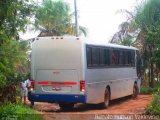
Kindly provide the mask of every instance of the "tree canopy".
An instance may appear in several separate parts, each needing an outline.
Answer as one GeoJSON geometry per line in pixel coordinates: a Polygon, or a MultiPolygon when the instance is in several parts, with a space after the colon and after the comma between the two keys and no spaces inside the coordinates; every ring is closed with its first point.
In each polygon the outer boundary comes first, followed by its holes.
{"type": "Polygon", "coordinates": [[[124,22],[125,24],[122,23],[119,31],[116,33],[115,34],[112,39],[111,42],[122,43],[126,40],[128,41],[132,40],[132,45],[138,47],[141,51],[142,55],[144,59],[145,65],[145,69],[148,69],[149,71],[149,80],[150,86],[153,86],[154,84],[154,77],[159,78],[159,77],[158,73],[156,76],[155,74],[159,68],[158,66],[160,66],[160,33],[160,10],[159,5],[160,7],[160,1],[158,0],[145,0],[136,6],[134,11],[132,12],[130,12],[126,10],[122,10],[121,12],[125,12],[127,14],[128,18],[126,22],[124,22]],[[129,40],[125,39],[129,36],[131,36],[131,38],[131,39],[127,39],[129,40]],[[132,38],[136,38],[134,39],[133,40],[132,38]]]}
{"type": "Polygon", "coordinates": [[[33,6],[27,2],[27,0],[22,1],[16,0],[3,0],[1,1],[0,2],[0,48],[0,87],[3,86],[5,86],[14,83],[17,79],[20,73],[27,74],[27,70],[28,66],[27,61],[27,55],[26,51],[28,50],[28,46],[26,41],[20,41],[19,38],[19,31],[25,31],[25,27],[29,21],[29,17],[30,17],[33,6]]]}
{"type": "MultiPolygon", "coordinates": [[[[75,30],[75,25],[72,21],[73,14],[71,14],[70,8],[69,4],[61,0],[55,0],[57,1],[51,0],[44,0],[41,6],[37,6],[36,14],[35,17],[35,22],[34,24],[35,28],[41,31],[41,34],[38,36],[59,35],[67,35],[65,34],[71,35],[75,35],[76,29],[75,30]]],[[[86,37],[87,33],[87,29],[84,27],[80,26],[80,34],[84,34],[86,37]]]]}

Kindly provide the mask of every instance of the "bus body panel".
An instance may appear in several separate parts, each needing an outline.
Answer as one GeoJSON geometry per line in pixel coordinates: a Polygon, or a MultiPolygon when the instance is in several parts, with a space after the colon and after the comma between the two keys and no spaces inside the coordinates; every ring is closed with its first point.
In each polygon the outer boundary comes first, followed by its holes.
{"type": "Polygon", "coordinates": [[[75,94],[79,93],[79,89],[77,89],[77,86],[79,86],[78,79],[78,75],[76,70],[69,70],[65,69],[67,70],[37,70],[36,81],[36,85],[35,87],[36,93],[43,94],[43,93],[52,94],[58,94],[62,93],[63,95],[63,93],[68,94],[75,94]]]}
{"type": "MultiPolygon", "coordinates": [[[[39,96],[48,95],[50,96],[55,95],[67,95],[71,96],[72,95],[76,97],[78,94],[84,96],[84,95],[85,94],[80,92],[79,83],[82,78],[83,80],[82,64],[81,45],[81,41],[79,41],[74,38],[68,38],[69,40],[59,38],[57,39],[53,39],[50,37],[41,37],[43,38],[38,38],[35,42],[32,47],[32,61],[31,63],[32,79],[35,80],[35,89],[34,91],[35,95],[39,96]]],[[[53,97],[51,101],[56,101],[60,99],[55,99],[58,97],[53,97]]],[[[34,100],[41,99],[40,97],[39,97],[34,100]]],[[[51,97],[47,97],[45,98],[49,98],[51,97]]]]}
{"type": "Polygon", "coordinates": [[[133,92],[133,85],[136,79],[137,79],[136,74],[135,68],[133,67],[131,68],[117,68],[99,69],[90,69],[86,70],[86,80],[90,81],[88,82],[87,83],[87,102],[89,103],[93,102],[91,103],[103,102],[104,100],[104,93],[107,86],[110,86],[111,92],[111,100],[114,99],[119,98],[123,96],[131,95],[133,92]],[[131,73],[133,74],[130,74],[131,73]]]}
{"type": "Polygon", "coordinates": [[[57,102],[72,103],[86,103],[86,96],[82,94],[71,94],[73,95],[67,94],[42,94],[34,93],[30,93],[28,97],[30,101],[41,102],[48,102],[53,103],[57,102]]]}

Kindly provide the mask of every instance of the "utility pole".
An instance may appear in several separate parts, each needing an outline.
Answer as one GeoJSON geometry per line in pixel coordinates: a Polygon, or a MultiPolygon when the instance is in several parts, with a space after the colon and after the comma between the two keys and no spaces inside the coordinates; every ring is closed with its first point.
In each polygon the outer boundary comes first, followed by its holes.
{"type": "Polygon", "coordinates": [[[75,24],[76,34],[77,38],[79,35],[79,31],[78,18],[77,5],[77,4],[76,0],[74,0],[74,5],[75,13],[74,11],[75,15],[75,24]]]}

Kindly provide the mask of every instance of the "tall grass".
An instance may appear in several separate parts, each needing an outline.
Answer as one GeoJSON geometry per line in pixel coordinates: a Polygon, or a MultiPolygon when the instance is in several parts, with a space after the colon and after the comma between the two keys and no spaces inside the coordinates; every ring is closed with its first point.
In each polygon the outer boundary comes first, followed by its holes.
{"type": "Polygon", "coordinates": [[[6,119],[21,120],[42,120],[42,117],[37,113],[33,110],[26,106],[24,106],[20,104],[6,104],[4,105],[0,105],[0,117],[1,119],[5,119],[6,120],[6,119]]]}
{"type": "Polygon", "coordinates": [[[140,91],[141,94],[155,94],[158,90],[159,88],[160,90],[160,82],[156,82],[154,87],[152,88],[148,86],[141,86],[140,91]]]}
{"type": "Polygon", "coordinates": [[[159,86],[157,86],[153,88],[146,86],[141,86],[140,91],[141,94],[153,94],[157,92],[159,88],[159,86]]]}
{"type": "Polygon", "coordinates": [[[146,110],[146,114],[151,115],[160,115],[160,87],[157,92],[154,94],[153,95],[153,99],[151,103],[149,103],[151,104],[147,106],[146,110]]]}

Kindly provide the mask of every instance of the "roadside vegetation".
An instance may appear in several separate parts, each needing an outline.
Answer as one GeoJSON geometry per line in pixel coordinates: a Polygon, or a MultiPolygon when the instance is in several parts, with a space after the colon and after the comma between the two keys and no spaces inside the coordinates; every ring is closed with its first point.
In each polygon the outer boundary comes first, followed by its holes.
{"type": "Polygon", "coordinates": [[[153,94],[157,92],[160,87],[158,86],[153,88],[146,86],[141,86],[140,93],[143,94],[153,94]]]}
{"type": "Polygon", "coordinates": [[[42,117],[36,112],[32,109],[28,107],[21,104],[10,104],[12,103],[8,104],[10,103],[6,104],[0,105],[0,118],[3,120],[3,119],[6,120],[10,119],[23,120],[42,120],[42,117]]]}
{"type": "MultiPolygon", "coordinates": [[[[41,3],[43,4],[36,7],[38,8],[35,10],[35,20],[33,23],[34,28],[35,30],[39,30],[42,32],[38,35],[41,36],[52,36],[69,35],[76,35],[76,28],[75,24],[72,19],[74,18],[74,13],[71,13],[71,10],[70,5],[62,0],[45,0],[41,3]]],[[[79,26],[79,35],[82,35],[87,36],[87,28],[83,27],[84,26],[79,26]]]]}
{"type": "Polygon", "coordinates": [[[147,106],[145,114],[150,115],[160,115],[160,106],[159,108],[160,104],[160,90],[159,88],[157,92],[153,94],[153,99],[151,103],[147,106]]]}
{"type": "Polygon", "coordinates": [[[142,70],[141,71],[142,85],[141,89],[141,93],[146,94],[153,94],[153,99],[152,103],[148,106],[146,110],[146,114],[153,114],[160,115],[160,108],[158,107],[160,103],[160,96],[159,98],[160,93],[159,88],[160,90],[160,84],[159,86],[160,78],[160,33],[160,10],[159,8],[160,4],[160,0],[140,0],[138,4],[135,7],[134,11],[121,10],[118,12],[122,13],[126,13],[127,19],[127,21],[124,21],[119,27],[119,32],[115,33],[111,41],[110,42],[112,43],[121,44],[129,46],[131,45],[136,47],[139,48],[141,56],[143,59],[143,63],[144,65],[142,70]]]}
{"type": "Polygon", "coordinates": [[[19,32],[21,31],[25,32],[25,28],[26,26],[29,22],[29,18],[32,16],[31,13],[33,11],[34,7],[33,5],[28,3],[27,0],[22,1],[12,0],[5,0],[1,1],[0,2],[0,54],[0,119],[5,119],[30,120],[41,120],[40,116],[35,113],[35,111],[17,102],[17,89],[21,80],[26,78],[29,72],[28,57],[27,51],[31,49],[30,48],[28,42],[20,39],[19,36],[19,32]],[[28,114],[32,114],[33,115],[28,115],[28,114]]]}

